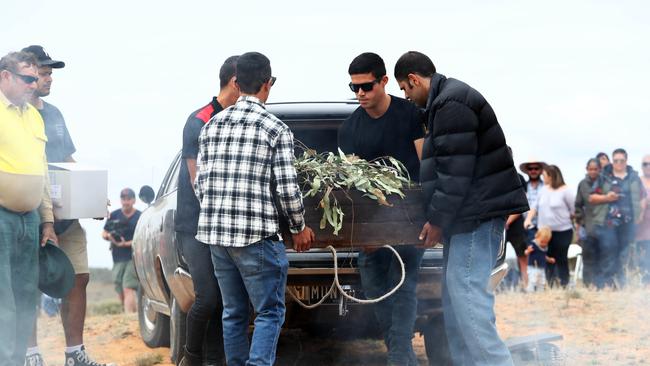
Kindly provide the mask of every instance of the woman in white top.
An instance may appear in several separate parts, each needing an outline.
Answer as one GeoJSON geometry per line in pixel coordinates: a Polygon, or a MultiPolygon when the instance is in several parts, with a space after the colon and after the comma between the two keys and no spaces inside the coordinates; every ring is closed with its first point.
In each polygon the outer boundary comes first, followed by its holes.
{"type": "Polygon", "coordinates": [[[546,268],[547,280],[552,286],[557,275],[563,288],[569,283],[569,272],[567,255],[569,246],[573,238],[573,218],[575,211],[575,195],[565,183],[560,169],[554,165],[549,165],[544,168],[543,179],[545,183],[539,194],[536,206],[531,208],[524,224],[526,228],[532,226],[532,219],[537,216],[538,227],[549,226],[552,231],[552,238],[548,247],[548,256],[556,259],[556,264],[548,264],[546,268]]]}

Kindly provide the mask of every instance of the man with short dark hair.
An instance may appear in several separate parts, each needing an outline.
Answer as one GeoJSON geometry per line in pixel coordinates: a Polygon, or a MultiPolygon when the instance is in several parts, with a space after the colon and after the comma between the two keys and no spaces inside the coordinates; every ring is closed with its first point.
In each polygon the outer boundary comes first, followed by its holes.
{"type": "Polygon", "coordinates": [[[428,132],[423,145],[420,177],[426,202],[426,222],[420,235],[426,248],[444,241],[443,311],[450,352],[455,365],[512,365],[513,361],[507,348],[498,335],[495,324],[494,295],[488,289],[489,278],[504,244],[504,229],[507,215],[522,213],[528,210],[527,200],[508,150],[504,134],[491,107],[479,92],[462,82],[437,73],[432,61],[420,52],[410,51],[401,56],[395,66],[395,78],[408,99],[426,109],[428,132]]]}
{"type": "Polygon", "coordinates": [[[186,342],[181,365],[201,365],[204,356],[208,364],[213,365],[221,364],[223,359],[223,339],[221,322],[222,308],[220,291],[214,273],[209,246],[196,240],[197,229],[200,207],[192,186],[196,176],[196,160],[199,148],[198,139],[202,128],[209,120],[224,109],[234,104],[239,96],[239,91],[235,81],[236,62],[239,56],[232,56],[226,59],[219,72],[220,88],[219,95],[213,98],[211,102],[195,111],[189,116],[184,126],[177,199],[177,210],[175,220],[175,226],[178,241],[192,277],[195,296],[195,300],[187,314],[186,333],[186,342]]]}
{"type": "Polygon", "coordinates": [[[132,242],[136,226],[141,214],[141,212],[134,207],[135,201],[135,192],[130,188],[125,188],[120,191],[121,208],[111,212],[107,220],[102,233],[103,239],[111,242],[111,251],[114,264],[112,271],[115,289],[125,312],[132,313],[137,311],[137,304],[136,293],[139,283],[136,273],[132,257],[132,242]]]}
{"type": "Polygon", "coordinates": [[[45,149],[47,140],[41,115],[28,102],[39,81],[37,61],[32,54],[24,52],[11,52],[0,59],[0,156],[0,365],[23,365],[29,336],[35,323],[38,294],[38,262],[39,224],[42,230],[41,245],[45,245],[48,240],[57,241],[53,225],[54,220],[49,191],[45,149]]]}
{"type": "Polygon", "coordinates": [[[307,251],[314,239],[314,232],[305,225],[302,197],[293,163],[294,157],[293,135],[287,126],[263,107],[277,78],[271,76],[270,60],[260,53],[250,52],[239,56],[236,67],[236,79],[241,95],[235,104],[213,117],[202,130],[199,139],[195,191],[201,206],[196,239],[209,245],[223,303],[223,332],[226,361],[229,366],[252,365],[273,365],[279,336],[285,313],[284,299],[288,267],[284,244],[279,236],[279,214],[286,218],[296,251],[307,251]],[[250,347],[247,333],[249,322],[249,302],[256,314],[250,347]]]}
{"type": "MultiPolygon", "coordinates": [[[[75,271],[75,278],[74,285],[71,291],[63,300],[60,312],[66,340],[65,356],[67,366],[101,365],[89,359],[83,344],[83,331],[86,312],[86,289],[89,279],[89,272],[86,235],[78,220],[56,220],[54,224],[55,231],[59,239],[59,246],[66,254],[70,260],[75,271]]],[[[49,163],[74,162],[72,155],[76,150],[61,112],[53,105],[46,102],[42,99],[50,94],[53,69],[62,69],[66,64],[61,61],[53,60],[45,51],[42,46],[32,45],[21,51],[33,53],[38,62],[39,79],[37,83],[37,87],[30,100],[31,104],[37,108],[44,121],[46,134],[48,141],[46,145],[46,155],[49,163]]],[[[39,366],[45,364],[37,344],[36,326],[26,354],[26,364],[30,366],[39,366]]]]}
{"type": "MultiPolygon", "coordinates": [[[[413,182],[420,178],[419,159],[424,133],[420,110],[406,100],[387,94],[385,88],[388,81],[384,62],[380,56],[374,53],[362,53],[351,62],[348,70],[351,80],[349,85],[361,105],[341,125],[338,132],[339,147],[344,153],[357,155],[366,161],[388,156],[394,157],[405,165],[413,182]]],[[[417,313],[417,301],[416,292],[418,273],[424,250],[411,245],[403,245],[395,248],[404,262],[405,268],[405,281],[394,295],[374,305],[374,311],[387,347],[389,365],[417,365],[417,360],[412,346],[413,330],[417,313]]],[[[378,249],[371,251],[360,251],[358,259],[358,266],[364,292],[368,298],[377,298],[385,294],[399,282],[401,277],[401,267],[391,251],[384,249],[378,249]]]]}

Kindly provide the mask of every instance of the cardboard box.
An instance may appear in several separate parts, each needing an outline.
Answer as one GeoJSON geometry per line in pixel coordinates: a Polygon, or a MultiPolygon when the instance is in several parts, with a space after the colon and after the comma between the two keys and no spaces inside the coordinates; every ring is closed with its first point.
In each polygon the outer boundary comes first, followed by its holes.
{"type": "Polygon", "coordinates": [[[50,192],[52,201],[54,208],[54,216],[58,219],[71,219],[105,217],[107,212],[107,170],[95,168],[85,165],[77,163],[49,163],[49,168],[50,192]]]}

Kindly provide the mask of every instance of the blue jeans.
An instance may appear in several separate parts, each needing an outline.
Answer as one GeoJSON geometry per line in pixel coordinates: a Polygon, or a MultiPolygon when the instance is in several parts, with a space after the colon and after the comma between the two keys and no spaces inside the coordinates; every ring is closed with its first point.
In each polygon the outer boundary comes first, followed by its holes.
{"type": "MultiPolygon", "coordinates": [[[[416,290],[419,270],[424,250],[411,246],[396,246],[395,248],[404,262],[405,268],[405,281],[398,291],[383,301],[374,304],[374,311],[388,350],[388,365],[417,366],[417,359],[412,346],[412,341],[417,311],[417,303],[416,290]]],[[[367,298],[377,298],[391,290],[399,281],[401,277],[401,268],[392,251],[384,248],[371,252],[359,252],[358,264],[363,290],[367,298]]]]}
{"type": "Polygon", "coordinates": [[[223,328],[224,348],[227,364],[231,366],[257,366],[274,364],[278,340],[285,315],[285,293],[288,265],[284,243],[265,239],[245,247],[222,247],[213,244],[210,248],[215,272],[222,295],[223,307],[223,328]],[[247,333],[249,324],[249,301],[256,313],[252,341],[250,346],[247,333]]]}
{"type": "Polygon", "coordinates": [[[29,337],[33,328],[37,312],[36,308],[38,300],[38,262],[39,230],[40,218],[36,211],[23,214],[11,212],[0,207],[0,365],[23,365],[29,337]]]}
{"type": "Polygon", "coordinates": [[[482,223],[473,231],[451,236],[444,248],[443,254],[445,266],[443,280],[443,307],[445,324],[451,356],[455,366],[470,365],[484,365],[488,366],[513,365],[513,361],[507,348],[498,335],[495,324],[494,295],[487,288],[492,269],[496,265],[498,254],[504,238],[505,218],[497,218],[482,223]]]}
{"type": "Polygon", "coordinates": [[[634,239],[635,231],[635,224],[631,222],[615,226],[602,225],[598,227],[599,233],[599,240],[601,248],[600,253],[604,263],[602,284],[605,286],[614,286],[616,280],[616,284],[620,287],[624,287],[626,282],[625,273],[629,257],[629,248],[634,239]]]}
{"type": "Polygon", "coordinates": [[[221,295],[218,283],[214,273],[214,269],[211,257],[210,246],[196,240],[193,234],[182,232],[177,232],[177,238],[182,250],[183,256],[187,262],[192,279],[195,295],[195,300],[187,314],[185,351],[195,358],[204,356],[208,363],[219,363],[223,358],[223,333],[222,326],[221,295]]]}

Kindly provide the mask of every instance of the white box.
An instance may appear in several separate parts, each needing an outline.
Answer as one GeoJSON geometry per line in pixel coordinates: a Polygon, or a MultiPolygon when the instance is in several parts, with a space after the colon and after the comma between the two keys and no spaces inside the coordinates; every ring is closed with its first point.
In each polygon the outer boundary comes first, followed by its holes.
{"type": "Polygon", "coordinates": [[[56,219],[72,219],[105,217],[107,213],[107,170],[100,169],[77,163],[49,163],[48,168],[50,184],[50,193],[54,210],[54,215],[56,219]]]}

